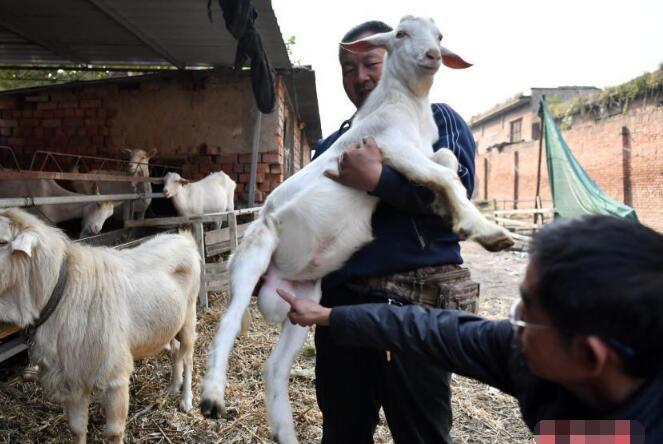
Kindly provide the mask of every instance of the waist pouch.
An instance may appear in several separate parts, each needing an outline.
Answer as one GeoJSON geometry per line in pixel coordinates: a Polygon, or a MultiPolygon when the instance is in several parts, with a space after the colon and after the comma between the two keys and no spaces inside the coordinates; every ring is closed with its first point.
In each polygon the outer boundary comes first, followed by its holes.
{"type": "Polygon", "coordinates": [[[353,290],[373,298],[389,300],[390,303],[405,304],[418,304],[433,308],[457,309],[477,313],[478,309],[480,284],[471,280],[469,270],[458,265],[448,264],[447,265],[424,267],[406,272],[383,276],[362,278],[355,279],[346,285],[353,290]]]}

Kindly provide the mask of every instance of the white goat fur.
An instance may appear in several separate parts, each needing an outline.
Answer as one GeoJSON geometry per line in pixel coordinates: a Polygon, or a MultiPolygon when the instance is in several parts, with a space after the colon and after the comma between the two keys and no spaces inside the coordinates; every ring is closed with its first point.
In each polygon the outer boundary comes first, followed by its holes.
{"type": "MultiPolygon", "coordinates": [[[[157,155],[157,150],[153,149],[148,152],[142,149],[131,149],[127,148],[122,151],[127,153],[129,157],[127,171],[107,170],[91,170],[89,174],[103,174],[142,177],[149,177],[149,160],[157,155]]],[[[101,194],[134,194],[139,193],[148,194],[152,194],[152,186],[149,181],[133,182],[107,182],[101,181],[96,184],[101,194]]],[[[130,217],[141,220],[144,219],[147,209],[151,203],[151,198],[133,200],[133,208],[131,200],[123,202],[126,207],[130,217]]],[[[84,194],[95,194],[94,183],[73,181],[72,186],[76,192],[84,194]]],[[[116,220],[122,221],[124,216],[123,211],[119,211],[114,214],[116,220]]],[[[72,171],[78,173],[78,166],[72,171]]]]}
{"type": "MultiPolygon", "coordinates": [[[[81,236],[88,234],[99,234],[106,220],[114,214],[114,203],[107,201],[100,202],[78,203],[43,205],[29,208],[28,211],[45,219],[50,223],[58,223],[74,219],[81,219],[81,236]]],[[[0,197],[48,197],[71,196],[83,196],[61,187],[53,180],[12,180],[0,182],[0,197]]]]}
{"type": "Polygon", "coordinates": [[[196,316],[196,301],[200,283],[201,259],[192,236],[188,233],[157,236],[132,249],[122,250],[71,243],[60,230],[49,226],[21,209],[0,210],[0,320],[25,327],[35,322],[57,283],[61,265],[65,259],[68,273],[63,295],[54,312],[36,331],[32,355],[39,368],[39,379],[45,389],[53,398],[62,403],[76,443],[85,442],[90,394],[94,388],[103,391],[102,400],[108,438],[113,442],[122,443],[129,402],[129,379],[133,369],[133,359],[154,354],[162,350],[171,340],[174,352],[171,391],[177,393],[182,386],[181,409],[189,411],[192,405],[191,383],[196,316]]]}
{"type": "Polygon", "coordinates": [[[228,175],[220,171],[210,174],[197,182],[190,182],[176,173],[167,173],[164,178],[164,195],[172,199],[179,216],[191,216],[217,212],[234,211],[234,195],[236,184],[228,175]]]}
{"type": "Polygon", "coordinates": [[[428,95],[441,57],[451,53],[439,45],[439,30],[430,19],[404,17],[395,31],[361,39],[386,48],[389,52],[380,82],[354,117],[352,127],[318,158],[282,184],[270,194],[257,220],[251,224],[229,265],[232,301],[220,325],[208,358],[208,368],[203,384],[201,408],[205,416],[216,416],[225,412],[224,395],[229,354],[240,327],[240,320],[249,303],[253,289],[261,275],[267,271],[265,282],[261,288],[258,303],[263,316],[269,321],[282,323],[282,333],[265,367],[267,412],[273,438],[281,444],[297,443],[288,396],[287,383],[292,362],[304,342],[307,329],[291,324],[287,319],[288,306],[274,291],[279,288],[291,291],[299,298],[320,299],[320,279],[340,267],[357,250],[372,239],[371,216],[378,202],[377,198],[361,191],[341,185],[323,175],[325,170],[338,171],[337,159],[344,150],[367,136],[374,137],[383,154],[384,161],[413,181],[428,186],[438,196],[432,208],[440,214],[452,216],[454,233],[477,240],[488,249],[501,249],[513,243],[504,230],[486,221],[467,198],[465,190],[457,174],[457,161],[449,150],[440,150],[434,156],[432,146],[438,138],[438,130],[433,118],[428,95]],[[437,65],[425,69],[420,65],[433,63],[427,55],[433,51],[437,65]],[[396,31],[406,31],[408,38],[396,38],[396,31]]]}

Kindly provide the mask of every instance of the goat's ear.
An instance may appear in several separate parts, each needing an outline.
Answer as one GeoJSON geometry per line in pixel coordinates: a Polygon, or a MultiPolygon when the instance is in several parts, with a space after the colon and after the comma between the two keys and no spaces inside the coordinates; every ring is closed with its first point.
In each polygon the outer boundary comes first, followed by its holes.
{"type": "Polygon", "coordinates": [[[121,150],[121,152],[129,155],[133,154],[133,150],[128,148],[125,148],[121,150]]]}
{"type": "Polygon", "coordinates": [[[147,157],[150,158],[150,159],[155,157],[158,152],[158,150],[156,149],[152,149],[147,153],[147,157]]]}
{"type": "Polygon", "coordinates": [[[93,182],[92,189],[92,194],[99,195],[101,194],[100,191],[99,187],[97,182],[93,182]]]}
{"type": "Polygon", "coordinates": [[[444,47],[441,47],[442,61],[445,66],[455,69],[464,69],[473,65],[465,61],[459,56],[453,52],[444,47]]]}
{"type": "Polygon", "coordinates": [[[13,240],[11,244],[12,252],[21,252],[25,254],[29,257],[33,256],[32,255],[32,251],[33,247],[37,241],[37,237],[33,233],[27,232],[22,232],[13,240]]]}
{"type": "Polygon", "coordinates": [[[341,42],[340,45],[343,49],[350,52],[359,53],[366,52],[376,48],[382,48],[388,51],[390,50],[396,31],[391,31],[382,33],[374,34],[358,40],[350,42],[341,42]]]}

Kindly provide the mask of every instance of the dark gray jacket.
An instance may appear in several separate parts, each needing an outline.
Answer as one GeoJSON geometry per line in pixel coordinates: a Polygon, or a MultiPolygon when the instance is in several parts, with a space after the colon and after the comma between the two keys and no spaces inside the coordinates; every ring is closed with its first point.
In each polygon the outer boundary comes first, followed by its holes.
{"type": "Polygon", "coordinates": [[[587,406],[559,385],[534,376],[529,369],[523,355],[514,338],[513,329],[508,321],[490,321],[463,311],[426,309],[419,306],[400,307],[382,304],[367,304],[363,305],[333,307],[331,312],[330,329],[333,340],[343,345],[378,348],[399,353],[415,355],[436,362],[445,370],[481,381],[513,396],[518,400],[523,418],[531,431],[540,420],[590,419],[626,419],[638,421],[646,429],[646,443],[663,443],[663,375],[652,379],[628,400],[617,408],[605,411],[598,411],[587,406]]]}

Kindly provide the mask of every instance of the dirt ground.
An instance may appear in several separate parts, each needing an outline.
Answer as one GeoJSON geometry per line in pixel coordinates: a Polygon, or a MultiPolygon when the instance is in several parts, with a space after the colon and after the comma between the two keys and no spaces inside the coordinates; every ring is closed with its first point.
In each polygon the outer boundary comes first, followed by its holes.
{"type": "MultiPolygon", "coordinates": [[[[125,441],[133,443],[196,443],[200,442],[235,443],[271,443],[266,420],[261,368],[278,336],[277,328],[263,323],[254,304],[251,309],[254,320],[250,332],[238,340],[232,354],[226,400],[235,413],[233,419],[207,420],[196,409],[187,415],[177,410],[177,399],[167,394],[170,359],[164,354],[137,362],[131,385],[129,416],[125,441]]],[[[25,360],[18,358],[0,365],[0,443],[44,443],[67,442],[71,436],[60,406],[45,399],[41,390],[36,384],[23,382],[18,376],[25,360]]],[[[455,443],[526,443],[531,437],[521,421],[516,401],[496,390],[455,375],[452,380],[454,421],[452,435],[455,443]]],[[[525,268],[526,254],[518,252],[487,253],[475,244],[464,243],[463,254],[474,279],[481,283],[480,314],[490,318],[506,318],[511,303],[518,294],[517,289],[525,268]]],[[[317,443],[321,436],[321,416],[316,404],[313,375],[314,352],[310,334],[309,340],[293,368],[290,391],[297,431],[301,443],[317,443]]],[[[196,347],[194,383],[194,405],[199,401],[201,381],[205,366],[206,352],[227,301],[224,295],[211,296],[211,308],[199,317],[198,338],[196,347]]],[[[92,402],[87,439],[91,442],[99,442],[102,438],[103,419],[97,402],[92,402]]],[[[376,432],[376,444],[393,442],[383,418],[376,432]]]]}

